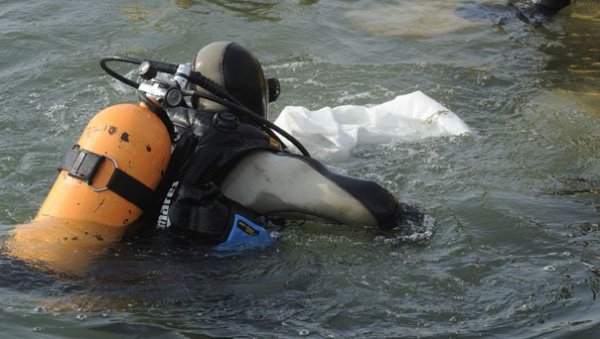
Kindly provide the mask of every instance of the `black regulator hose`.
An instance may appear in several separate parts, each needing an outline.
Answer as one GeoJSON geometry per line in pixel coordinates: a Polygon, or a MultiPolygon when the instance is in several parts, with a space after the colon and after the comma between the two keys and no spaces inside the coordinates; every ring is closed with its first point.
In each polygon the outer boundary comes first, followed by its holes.
{"type": "MultiPolygon", "coordinates": [[[[287,132],[272,122],[258,115],[242,105],[237,104],[213,95],[195,91],[193,95],[218,103],[231,109],[234,113],[238,113],[251,122],[263,128],[272,130],[278,133],[288,140],[306,157],[311,157],[309,153],[303,145],[295,138],[287,132]]],[[[279,139],[275,136],[276,139],[279,139]]]]}
{"type": "MultiPolygon", "coordinates": [[[[241,114],[248,120],[261,127],[267,131],[271,130],[278,133],[288,140],[305,156],[310,157],[309,153],[301,143],[291,135],[270,121],[258,115],[251,111],[233,97],[220,85],[198,72],[192,71],[188,80],[192,83],[205,89],[212,94],[209,94],[193,91],[194,96],[201,97],[220,104],[230,109],[235,113],[241,114]]],[[[159,61],[149,60],[144,60],[132,57],[122,56],[109,56],[101,59],[100,64],[101,68],[108,74],[120,81],[132,87],[138,89],[141,84],[122,75],[110,68],[107,63],[110,62],[121,62],[139,65],[145,61],[149,62],[160,72],[173,74],[177,74],[178,65],[159,61]]],[[[159,117],[164,123],[166,113],[162,107],[154,104],[148,99],[140,95],[141,100],[149,106],[159,117]]],[[[173,136],[172,123],[166,125],[170,135],[173,136]]],[[[277,140],[279,140],[275,134],[268,133],[277,140]]]]}
{"type": "Polygon", "coordinates": [[[153,113],[157,115],[166,128],[169,135],[171,141],[174,141],[176,136],[175,131],[174,125],[164,108],[154,103],[151,99],[144,95],[140,92],[138,95],[138,99],[146,105],[153,113]]]}
{"type": "Polygon", "coordinates": [[[164,73],[175,74],[177,73],[178,65],[159,61],[151,60],[145,60],[132,57],[124,56],[111,56],[100,59],[100,64],[101,68],[108,74],[120,81],[132,87],[138,88],[140,84],[122,75],[110,68],[106,63],[114,61],[118,62],[134,64],[139,65],[146,61],[156,68],[156,70],[164,73]]]}
{"type": "Polygon", "coordinates": [[[140,84],[120,74],[109,67],[107,63],[113,61],[133,64],[137,64],[137,65],[141,64],[141,61],[135,58],[122,56],[113,56],[109,57],[105,57],[100,60],[100,65],[103,70],[108,74],[114,78],[128,85],[137,89],[140,85],[140,84]]]}

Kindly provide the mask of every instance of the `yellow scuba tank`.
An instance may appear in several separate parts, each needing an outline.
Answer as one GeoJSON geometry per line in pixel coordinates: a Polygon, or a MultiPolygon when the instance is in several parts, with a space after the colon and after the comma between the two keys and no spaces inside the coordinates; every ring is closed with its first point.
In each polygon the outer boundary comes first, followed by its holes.
{"type": "MultiPolygon", "coordinates": [[[[87,125],[74,149],[74,165],[81,168],[62,169],[57,179],[37,215],[36,220],[49,216],[73,220],[81,220],[115,226],[124,226],[136,220],[142,213],[141,206],[136,206],[136,201],[129,201],[111,189],[111,181],[122,172],[152,190],[156,188],[167,168],[170,156],[170,140],[169,135],[162,121],[148,107],[129,104],[123,104],[110,107],[98,113],[87,125]],[[88,166],[90,174],[82,173],[88,166]]],[[[123,194],[150,193],[151,192],[126,192],[123,194]]],[[[140,186],[130,188],[141,190],[145,188],[140,186]]]]}
{"type": "Polygon", "coordinates": [[[78,272],[86,268],[90,259],[113,243],[120,240],[128,225],[140,217],[144,209],[153,203],[153,195],[165,173],[170,160],[171,150],[170,135],[163,121],[144,104],[119,104],[104,109],[91,119],[76,145],[69,151],[60,167],[60,172],[50,191],[32,223],[17,226],[7,246],[8,254],[31,263],[37,263],[55,270],[78,272]]]}

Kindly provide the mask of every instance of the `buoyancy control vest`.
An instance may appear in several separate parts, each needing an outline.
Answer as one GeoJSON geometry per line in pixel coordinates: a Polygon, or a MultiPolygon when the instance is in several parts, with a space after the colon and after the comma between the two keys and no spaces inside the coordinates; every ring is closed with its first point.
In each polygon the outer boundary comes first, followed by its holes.
{"type": "Polygon", "coordinates": [[[179,107],[166,110],[175,127],[176,137],[169,176],[164,200],[159,208],[156,225],[160,229],[168,229],[185,234],[203,242],[214,244],[222,243],[233,236],[232,228],[236,227],[253,237],[264,231],[257,221],[260,217],[257,213],[226,197],[222,194],[217,184],[233,165],[240,159],[251,152],[261,150],[280,151],[280,145],[269,137],[266,133],[256,126],[242,122],[233,114],[227,111],[211,112],[179,107]]]}

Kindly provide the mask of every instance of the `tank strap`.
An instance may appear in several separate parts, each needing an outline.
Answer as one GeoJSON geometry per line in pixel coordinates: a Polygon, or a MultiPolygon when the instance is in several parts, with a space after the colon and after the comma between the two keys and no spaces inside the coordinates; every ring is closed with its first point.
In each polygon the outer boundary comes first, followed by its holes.
{"type": "Polygon", "coordinates": [[[133,177],[121,170],[114,159],[85,150],[80,148],[79,145],[75,145],[72,149],[67,152],[60,165],[58,170],[66,170],[70,176],[86,182],[91,189],[98,191],[110,190],[137,206],[142,210],[146,210],[154,204],[156,200],[156,195],[154,191],[133,177]],[[95,176],[100,165],[107,159],[113,162],[115,166],[114,171],[111,177],[105,187],[97,187],[92,185],[95,176]]]}

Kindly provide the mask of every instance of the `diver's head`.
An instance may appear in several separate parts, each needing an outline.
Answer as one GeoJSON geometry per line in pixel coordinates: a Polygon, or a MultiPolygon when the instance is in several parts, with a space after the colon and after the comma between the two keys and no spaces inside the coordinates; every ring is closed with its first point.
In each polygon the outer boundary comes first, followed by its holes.
{"type": "MultiPolygon", "coordinates": [[[[201,73],[221,86],[234,98],[253,112],[263,117],[267,116],[267,103],[274,101],[279,93],[279,86],[276,79],[266,79],[261,65],[257,59],[245,48],[234,42],[213,42],[200,49],[193,63],[193,70],[201,73]]],[[[213,111],[224,110],[223,106],[203,98],[199,98],[193,102],[195,108],[213,111]]],[[[203,88],[197,88],[202,92],[207,92],[203,88]]]]}

